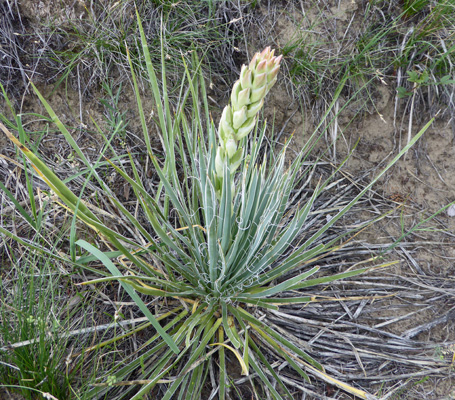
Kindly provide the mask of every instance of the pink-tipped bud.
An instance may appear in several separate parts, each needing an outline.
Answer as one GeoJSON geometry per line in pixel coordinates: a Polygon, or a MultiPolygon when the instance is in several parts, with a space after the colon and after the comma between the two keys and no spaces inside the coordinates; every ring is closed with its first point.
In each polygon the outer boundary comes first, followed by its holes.
{"type": "Polygon", "coordinates": [[[242,89],[240,81],[236,81],[233,87],[231,95],[231,101],[232,107],[234,110],[239,108],[238,104],[238,95],[239,93],[242,89]]]}
{"type": "Polygon", "coordinates": [[[263,72],[265,73],[259,74],[257,74],[254,76],[253,85],[254,88],[258,88],[263,86],[266,84],[267,80],[267,73],[263,72]]]}
{"type": "Polygon", "coordinates": [[[252,83],[252,71],[245,66],[242,66],[242,72],[245,71],[244,73],[241,73],[240,80],[242,88],[246,88],[251,87],[252,83]]]}
{"type": "Polygon", "coordinates": [[[253,57],[249,64],[249,69],[252,70],[256,67],[257,61],[259,54],[260,53],[256,53],[253,57]]]}
{"type": "Polygon", "coordinates": [[[279,65],[277,66],[275,66],[275,68],[271,70],[271,71],[267,73],[267,82],[269,83],[275,79],[279,71],[279,65]]]}
{"type": "Polygon", "coordinates": [[[266,72],[267,66],[267,60],[263,60],[259,62],[255,69],[256,74],[260,74],[266,72]]]}
{"type": "Polygon", "coordinates": [[[238,109],[250,103],[250,92],[251,90],[248,86],[247,88],[240,91],[237,97],[237,105],[236,109],[238,109]]]}
{"type": "Polygon", "coordinates": [[[272,47],[268,46],[260,53],[260,57],[261,59],[268,58],[269,54],[270,54],[271,48],[272,47]]]}
{"type": "Polygon", "coordinates": [[[241,81],[249,69],[248,68],[247,66],[243,64],[241,68],[240,77],[240,79],[241,81]]]}

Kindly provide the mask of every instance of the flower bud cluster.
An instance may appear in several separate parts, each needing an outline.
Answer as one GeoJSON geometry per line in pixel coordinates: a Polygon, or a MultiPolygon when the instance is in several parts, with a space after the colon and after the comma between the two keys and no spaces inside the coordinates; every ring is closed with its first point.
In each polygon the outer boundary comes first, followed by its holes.
{"type": "Polygon", "coordinates": [[[239,141],[250,133],[256,124],[256,119],[259,112],[263,105],[265,97],[271,88],[276,82],[282,56],[274,57],[274,50],[268,47],[260,53],[256,53],[248,66],[244,65],[242,67],[239,80],[234,84],[230,99],[230,104],[224,108],[220,121],[218,132],[220,142],[217,151],[215,163],[216,173],[219,178],[223,176],[223,167],[227,157],[230,162],[230,169],[232,174],[237,169],[241,162],[243,155],[243,149],[238,147],[239,141]]]}

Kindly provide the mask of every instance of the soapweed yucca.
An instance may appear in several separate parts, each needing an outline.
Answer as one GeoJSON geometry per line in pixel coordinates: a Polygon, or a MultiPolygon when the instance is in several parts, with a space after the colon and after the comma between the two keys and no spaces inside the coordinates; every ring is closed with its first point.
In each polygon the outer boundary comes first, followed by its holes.
{"type": "MultiPolygon", "coordinates": [[[[220,399],[225,399],[229,384],[226,365],[227,352],[238,360],[243,374],[253,372],[273,399],[292,398],[290,391],[271,364],[269,354],[284,362],[305,380],[312,374],[361,398],[369,398],[368,394],[328,376],[321,365],[296,343],[262,322],[255,309],[278,309],[279,305],[308,303],[312,299],[301,289],[364,273],[368,268],[356,269],[330,276],[314,277],[319,267],[304,267],[311,262],[336,249],[341,237],[322,240],[325,234],[422,135],[428,124],[380,174],[351,201],[320,228],[308,235],[302,230],[308,222],[316,200],[330,180],[321,182],[296,205],[290,195],[302,179],[302,166],[312,146],[307,145],[289,166],[285,160],[286,147],[268,156],[261,151],[267,127],[258,125],[257,120],[265,96],[275,82],[281,58],[268,49],[256,55],[248,67],[243,67],[239,81],[234,85],[230,103],[224,110],[218,130],[210,119],[203,77],[197,72],[198,58],[194,57],[195,73],[187,67],[186,90],[183,84],[178,108],[171,111],[166,84],[165,61],[163,48],[161,86],[152,64],[144,33],[139,20],[140,34],[151,88],[156,104],[156,115],[166,159],[160,163],[151,147],[148,124],[142,106],[133,66],[131,70],[148,155],[161,181],[153,196],[145,187],[131,155],[130,176],[124,168],[111,161],[112,168],[130,184],[148,224],[141,223],[116,197],[98,174],[97,167],[89,162],[44,98],[36,91],[51,117],[102,189],[122,214],[122,220],[136,231],[134,238],[110,228],[35,155],[22,144],[1,124],[4,131],[30,161],[39,175],[77,217],[98,233],[109,248],[99,249],[81,239],[75,243],[94,256],[76,258],[73,251],[73,262],[89,268],[88,261],[96,257],[107,269],[101,278],[90,282],[118,281],[149,320],[120,336],[119,340],[152,325],[156,332],[136,351],[101,375],[88,394],[88,398],[140,399],[160,385],[162,399],[200,399],[204,384],[210,385],[207,373],[211,368],[218,380],[213,389],[220,399]],[[137,293],[163,299],[164,314],[156,317],[137,293]],[[192,100],[191,119],[185,115],[192,100]]],[[[14,234],[1,228],[3,234],[18,239],[14,234]]]]}

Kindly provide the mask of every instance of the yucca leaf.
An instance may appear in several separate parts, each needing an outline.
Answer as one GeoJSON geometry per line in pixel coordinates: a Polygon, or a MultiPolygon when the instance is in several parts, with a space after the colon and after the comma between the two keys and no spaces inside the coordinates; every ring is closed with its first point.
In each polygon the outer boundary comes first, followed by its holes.
{"type": "MultiPolygon", "coordinates": [[[[178,362],[183,358],[190,348],[185,347],[180,352],[170,363],[171,359],[174,355],[171,350],[166,351],[165,355],[161,357],[156,365],[154,365],[154,369],[149,378],[150,382],[143,386],[133,397],[127,400],[139,400],[155,386],[157,382],[169,373],[178,362]]],[[[207,326],[213,326],[211,320],[214,312],[213,307],[201,322],[198,329],[191,340],[191,344],[196,343],[199,339],[202,332],[207,326]]],[[[186,336],[187,323],[183,323],[178,332],[173,335],[175,342],[180,345],[184,340],[186,336]]],[[[183,376],[182,379],[175,379],[173,384],[176,384],[175,388],[176,390],[183,379],[183,376]]],[[[193,348],[191,354],[194,354],[193,348]]]]}
{"type": "Polygon", "coordinates": [[[138,245],[136,243],[112,230],[102,223],[99,220],[79,198],[70,191],[66,186],[36,155],[23,145],[0,123],[0,127],[8,137],[32,163],[35,170],[55,193],[64,201],[72,212],[77,211],[77,216],[88,225],[106,235],[120,250],[124,249],[123,254],[129,254],[126,250],[116,238],[120,238],[127,243],[134,245],[138,245]]]}
{"type": "Polygon", "coordinates": [[[219,214],[221,218],[219,224],[218,235],[218,239],[221,239],[221,249],[224,255],[229,251],[229,247],[231,243],[232,213],[232,201],[233,193],[231,193],[231,174],[227,164],[225,164],[222,189],[221,196],[221,201],[220,205],[219,214]]]}
{"type": "MultiPolygon", "coordinates": [[[[219,400],[226,400],[226,379],[227,377],[226,368],[225,351],[222,345],[219,350],[220,375],[219,382],[219,400]]],[[[218,332],[218,341],[223,344],[224,341],[224,330],[223,326],[226,324],[222,323],[224,325],[219,327],[218,332]]]]}
{"type": "Polygon", "coordinates": [[[205,386],[206,379],[209,372],[209,369],[206,364],[200,364],[195,370],[192,375],[192,382],[194,381],[194,383],[191,383],[187,395],[187,400],[200,400],[202,397],[202,393],[201,393],[205,386]]]}
{"type": "Polygon", "coordinates": [[[186,337],[185,342],[186,348],[190,347],[192,332],[193,334],[193,330],[196,325],[200,324],[201,320],[204,316],[204,314],[200,315],[203,311],[203,307],[201,306],[200,305],[192,315],[192,320],[190,324],[188,325],[186,337]]]}
{"type": "Polygon", "coordinates": [[[287,347],[301,357],[307,362],[314,367],[320,370],[324,370],[322,366],[311,357],[281,335],[253,316],[241,307],[236,307],[236,308],[229,306],[231,312],[233,312],[236,317],[245,319],[245,320],[249,321],[252,326],[256,326],[272,338],[276,339],[276,342],[281,344],[287,347]]]}
{"type": "MultiPolygon", "coordinates": [[[[96,256],[92,255],[85,255],[78,258],[77,257],[77,262],[80,264],[87,264],[94,261],[99,261],[99,260],[96,256]]],[[[110,259],[116,258],[124,254],[120,251],[110,251],[108,252],[104,252],[104,255],[110,259]]]]}
{"type": "Polygon", "coordinates": [[[242,358],[245,364],[247,372],[249,369],[249,336],[247,328],[244,332],[243,349],[243,353],[242,358]]]}
{"type": "Polygon", "coordinates": [[[299,373],[299,375],[303,377],[305,381],[310,382],[308,375],[300,368],[294,360],[290,357],[288,352],[274,340],[260,328],[253,324],[254,331],[257,333],[271,346],[284,358],[295,371],[299,373]]]}
{"type": "Polygon", "coordinates": [[[256,289],[254,293],[248,294],[249,293],[244,294],[244,297],[251,298],[262,298],[293,289],[295,289],[297,284],[298,284],[303,280],[317,272],[320,268],[316,266],[308,271],[298,275],[272,287],[262,288],[262,290],[256,289]]]}
{"type": "MultiPolygon", "coordinates": [[[[145,360],[149,359],[167,345],[163,340],[155,346],[148,350],[139,357],[136,356],[129,364],[126,359],[123,362],[121,368],[115,371],[111,371],[110,374],[114,374],[117,380],[123,380],[136,370],[136,369],[141,367],[141,363],[145,360]]],[[[167,331],[180,322],[188,313],[186,310],[182,310],[176,317],[166,325],[163,329],[167,331]]],[[[95,398],[105,393],[110,388],[106,387],[93,387],[88,393],[88,398],[95,398]]],[[[142,346],[143,349],[162,337],[157,333],[142,346]]],[[[172,350],[169,350],[168,355],[169,358],[173,356],[172,350]]],[[[124,395],[128,395],[129,391],[128,389],[124,395]]]]}
{"type": "Polygon", "coordinates": [[[235,298],[238,302],[249,304],[253,306],[258,307],[269,309],[277,311],[279,308],[271,302],[263,301],[268,299],[249,298],[239,296],[235,298]]]}
{"type": "Polygon", "coordinates": [[[314,298],[309,296],[305,296],[303,297],[294,297],[264,298],[259,301],[259,303],[253,303],[257,299],[243,298],[239,298],[238,300],[248,303],[263,306],[261,307],[277,310],[279,305],[291,304],[295,303],[297,304],[311,302],[314,298]]]}
{"type": "Polygon", "coordinates": [[[240,342],[238,338],[233,332],[231,326],[234,322],[232,318],[231,320],[228,315],[228,312],[226,303],[222,302],[221,305],[222,309],[222,313],[223,327],[229,339],[236,349],[240,347],[240,342]]]}
{"type": "MultiPolygon", "coordinates": [[[[274,261],[276,257],[283,253],[283,252],[294,240],[302,227],[303,226],[316,198],[318,191],[318,187],[317,185],[312,196],[304,207],[300,210],[299,210],[291,223],[280,238],[268,252],[254,265],[250,269],[255,273],[260,273],[269,265],[274,261]]],[[[244,278],[241,275],[240,278],[244,278]]]]}
{"type": "Polygon", "coordinates": [[[258,357],[261,362],[267,369],[273,377],[278,383],[284,391],[286,395],[287,395],[289,399],[292,399],[293,397],[289,391],[268,361],[254,341],[250,336],[248,339],[249,345],[251,348],[254,355],[258,357]]]}
{"type": "Polygon", "coordinates": [[[364,273],[367,271],[372,269],[372,267],[369,267],[337,274],[324,277],[308,280],[295,285],[290,289],[294,290],[301,289],[306,287],[310,287],[324,283],[327,283],[354,276],[356,276],[364,273]]]}
{"type": "Polygon", "coordinates": [[[186,371],[191,368],[191,366],[202,354],[205,349],[205,347],[212,338],[222,322],[222,319],[219,317],[213,326],[205,332],[202,338],[198,347],[192,352],[190,357],[183,369],[183,373],[177,378],[171,386],[166,392],[162,400],[169,400],[178,388],[180,385],[187,372],[186,371]]]}
{"type": "Polygon", "coordinates": [[[274,399],[275,400],[283,400],[282,396],[280,395],[274,386],[275,385],[272,385],[267,377],[264,373],[260,365],[257,364],[255,360],[253,355],[252,354],[250,361],[250,363],[253,368],[258,375],[261,380],[261,382],[265,383],[265,384],[270,391],[274,399]]]}
{"type": "Polygon", "coordinates": [[[322,253],[326,248],[325,244],[320,244],[314,248],[310,250],[304,251],[306,248],[302,247],[296,251],[298,256],[294,256],[288,257],[285,261],[269,271],[264,272],[259,279],[259,285],[263,285],[273,280],[285,275],[288,272],[292,270],[297,269],[301,266],[304,261],[307,261],[316,256],[322,253]],[[299,254],[302,252],[304,253],[299,256],[299,254]]]}
{"type": "MultiPolygon", "coordinates": [[[[121,285],[135,302],[144,314],[146,316],[163,339],[168,345],[175,353],[179,353],[179,349],[170,336],[165,332],[161,326],[156,320],[147,307],[131,287],[127,283],[120,281],[121,285]]],[[[118,269],[110,260],[105,254],[95,247],[84,240],[78,240],[77,243],[78,245],[91,253],[99,259],[109,270],[113,275],[122,275],[118,269]]]]}
{"type": "MultiPolygon", "coordinates": [[[[78,197],[72,193],[50,169],[32,152],[13,136],[5,126],[0,123],[0,127],[7,136],[29,160],[33,165],[35,170],[41,177],[51,188],[53,191],[69,205],[75,205],[78,201],[78,197]]],[[[89,218],[97,221],[96,217],[84,204],[80,204],[80,211],[84,213],[89,218]]]]}

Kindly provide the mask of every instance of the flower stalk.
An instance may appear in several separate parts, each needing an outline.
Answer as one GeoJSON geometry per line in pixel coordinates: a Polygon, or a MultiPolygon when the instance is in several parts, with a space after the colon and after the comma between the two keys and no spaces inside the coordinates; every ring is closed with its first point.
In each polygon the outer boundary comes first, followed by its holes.
{"type": "Polygon", "coordinates": [[[219,144],[217,151],[215,160],[216,182],[217,191],[221,191],[224,165],[229,161],[230,173],[233,175],[243,159],[243,148],[239,146],[239,142],[251,132],[256,124],[257,116],[263,105],[265,97],[275,83],[276,82],[282,56],[275,56],[273,51],[269,46],[260,53],[256,53],[248,66],[243,65],[241,69],[240,78],[234,84],[230,98],[230,102],[224,109],[220,121],[218,130],[219,144]]]}

